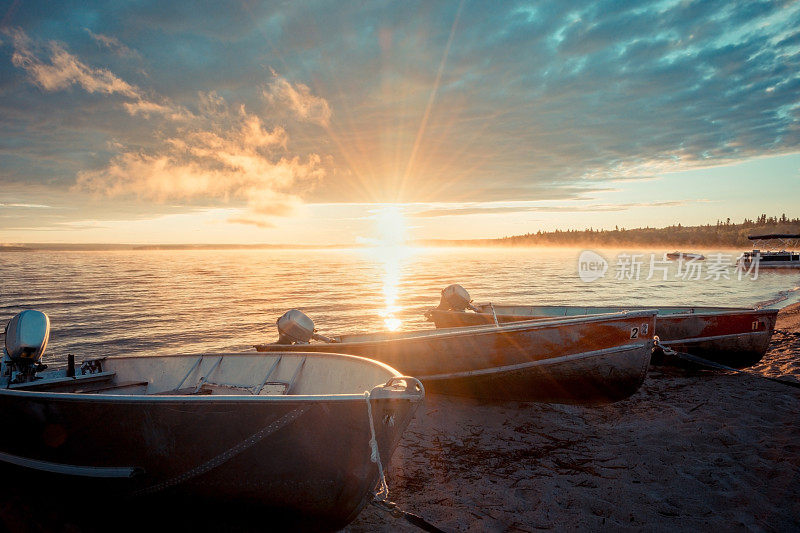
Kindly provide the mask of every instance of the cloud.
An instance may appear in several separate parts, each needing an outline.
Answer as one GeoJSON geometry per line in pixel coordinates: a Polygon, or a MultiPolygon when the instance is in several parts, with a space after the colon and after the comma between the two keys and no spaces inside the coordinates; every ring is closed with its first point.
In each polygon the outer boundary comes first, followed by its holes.
{"type": "MultiPolygon", "coordinates": [[[[111,197],[133,196],[161,202],[177,199],[214,199],[220,201],[242,201],[249,207],[246,216],[236,218],[235,222],[271,227],[270,218],[289,215],[301,202],[300,193],[313,187],[325,174],[322,157],[314,152],[301,156],[288,151],[288,135],[282,126],[268,127],[262,118],[248,112],[243,104],[231,105],[215,92],[200,93],[196,104],[197,112],[193,112],[165,97],[148,97],[143,90],[126,82],[107,70],[89,67],[57,43],[49,42],[50,64],[39,58],[33,42],[20,30],[10,30],[14,45],[13,64],[29,73],[32,81],[47,91],[59,91],[76,84],[90,93],[118,94],[129,99],[121,105],[130,116],[162,119],[153,125],[153,134],[160,139],[150,147],[132,146],[117,141],[107,142],[107,148],[116,152],[106,164],[94,169],[78,171],[74,191],[86,191],[111,197]]],[[[308,121],[327,123],[331,109],[323,99],[314,97],[305,85],[293,86],[279,77],[274,96],[308,121]]],[[[94,39],[105,44],[116,45],[113,39],[89,32],[94,39]]]]}
{"type": "Polygon", "coordinates": [[[262,229],[266,229],[271,228],[276,226],[272,223],[264,219],[241,217],[232,217],[227,220],[227,222],[231,223],[247,225],[252,225],[262,229]]]}
{"type": "Polygon", "coordinates": [[[37,56],[33,43],[22,30],[13,29],[6,31],[12,39],[15,50],[12,56],[12,63],[17,67],[26,70],[34,83],[47,91],[53,91],[65,89],[73,85],[78,85],[90,93],[119,94],[132,98],[139,97],[140,90],[119,78],[109,71],[104,69],[89,67],[67,51],[59,44],[55,42],[50,42],[47,47],[49,51],[49,60],[42,60],[37,56]]]}
{"type": "MultiPolygon", "coordinates": [[[[118,138],[130,152],[153,156],[164,151],[158,144],[177,135],[175,122],[187,131],[213,131],[194,95],[216,91],[230,102],[241,102],[271,125],[282,124],[291,136],[291,151],[303,156],[324,151],[335,161],[314,192],[316,202],[365,201],[468,202],[583,198],[612,184],[658,175],[669,186],[668,172],[723,165],[752,158],[800,151],[800,59],[798,55],[800,4],[781,2],[728,3],[648,0],[632,5],[609,0],[523,4],[465,3],[455,25],[458,3],[378,4],[317,2],[189,7],[176,4],[104,4],[88,0],[78,9],[70,4],[21,3],[8,23],[19,23],[32,37],[58,39],[61,50],[73,50],[74,71],[101,79],[99,65],[137,91],[133,97],[116,91],[104,108],[92,100],[32,92],[19,79],[37,80],[34,71],[16,69],[8,60],[0,62],[0,116],[5,146],[15,150],[19,139],[40,181],[64,179],[64,165],[44,162],[56,145],[67,163],[86,171],[101,168],[114,153],[88,157],[98,139],[118,138]],[[113,36],[146,59],[132,67],[116,52],[113,36]],[[182,108],[195,114],[181,122],[174,114],[182,108]],[[270,63],[281,73],[264,82],[270,63]],[[111,104],[124,107],[127,116],[115,116],[111,104]],[[137,75],[146,65],[150,86],[137,75]],[[427,109],[438,78],[436,97],[427,109]],[[261,116],[264,100],[272,106],[261,116]],[[438,77],[445,49],[448,57],[438,77]],[[158,95],[139,89],[146,84],[158,95]]],[[[55,68],[50,47],[27,44],[15,53],[34,55],[33,66],[55,68]]],[[[59,86],[83,87],[74,75],[63,77],[59,86]]],[[[25,176],[5,160],[6,175],[25,176]]]]}
{"type": "Polygon", "coordinates": [[[284,78],[277,75],[273,69],[274,79],[262,93],[267,100],[274,105],[283,105],[292,111],[296,116],[302,120],[324,126],[328,126],[331,118],[331,109],[327,101],[323,98],[313,95],[309,87],[301,83],[292,84],[284,78]]]}
{"type": "Polygon", "coordinates": [[[110,196],[132,195],[161,202],[177,199],[212,198],[224,201],[243,200],[248,205],[249,215],[236,221],[248,221],[266,228],[270,217],[289,215],[301,201],[298,192],[313,187],[325,174],[321,156],[312,153],[303,158],[288,153],[288,136],[281,126],[267,127],[260,117],[247,112],[244,106],[228,106],[224,99],[213,93],[201,95],[199,108],[204,111],[196,116],[189,125],[178,127],[173,134],[162,139],[156,148],[145,150],[124,148],[100,169],[78,172],[76,188],[110,196]]]}
{"type": "Polygon", "coordinates": [[[18,203],[6,203],[0,202],[0,208],[20,208],[43,209],[50,209],[51,206],[40,204],[18,203]]]}
{"type": "Polygon", "coordinates": [[[606,212],[623,211],[634,208],[645,207],[673,207],[686,205],[689,201],[666,201],[662,202],[582,205],[576,206],[527,206],[523,205],[503,206],[492,206],[480,205],[453,207],[445,207],[425,210],[414,213],[410,216],[422,218],[430,218],[448,216],[508,214],[526,212],[558,212],[569,213],[592,212],[606,212]]]}
{"type": "Polygon", "coordinates": [[[115,37],[95,33],[86,27],[85,30],[89,36],[93,39],[100,45],[112,51],[118,55],[125,57],[140,57],[139,54],[122,43],[115,37]]]}
{"type": "Polygon", "coordinates": [[[144,99],[139,99],[133,102],[127,102],[123,103],[124,109],[132,116],[140,115],[146,118],[155,115],[160,115],[172,121],[184,121],[191,120],[195,116],[183,106],[178,106],[168,101],[161,104],[144,99]]]}
{"type": "MultiPolygon", "coordinates": [[[[105,69],[93,68],[80,61],[77,57],[65,50],[61,44],[54,42],[48,43],[49,59],[43,60],[37,54],[37,46],[21,29],[11,29],[6,32],[12,37],[15,49],[12,58],[12,63],[17,67],[26,70],[34,83],[47,91],[56,91],[65,89],[76,84],[90,93],[118,94],[134,100],[122,104],[125,110],[132,116],[139,115],[146,117],[153,115],[161,115],[171,120],[189,120],[192,115],[186,108],[177,105],[164,98],[158,103],[148,99],[143,90],[127,82],[105,69]]],[[[119,48],[124,46],[113,38],[93,33],[86,30],[92,38],[105,45],[119,48]]]]}

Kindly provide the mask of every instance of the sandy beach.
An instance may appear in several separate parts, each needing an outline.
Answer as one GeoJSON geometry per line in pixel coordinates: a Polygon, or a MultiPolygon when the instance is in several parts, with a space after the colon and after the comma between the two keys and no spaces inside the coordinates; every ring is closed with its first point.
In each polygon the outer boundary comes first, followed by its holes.
{"type": "MultiPolygon", "coordinates": [[[[719,530],[724,531],[800,531],[800,390],[753,376],[716,371],[687,371],[669,367],[651,368],[641,390],[626,400],[596,407],[511,402],[495,403],[428,395],[393,456],[387,474],[391,497],[402,509],[419,515],[446,531],[624,530],[629,531],[719,530]]],[[[78,515],[67,516],[52,505],[59,497],[43,488],[43,505],[24,512],[19,506],[24,495],[9,492],[0,502],[0,530],[17,532],[68,531],[72,532],[107,531],[107,522],[78,523],[78,515]]],[[[799,304],[781,310],[769,352],[753,372],[800,382],[800,308],[799,304]]],[[[351,533],[380,531],[420,531],[408,523],[369,506],[344,530],[351,533]]],[[[209,522],[206,514],[197,514],[200,529],[212,531],[251,531],[265,527],[258,518],[235,526],[227,516],[224,523],[209,522]]],[[[129,523],[113,525],[120,530],[141,530],[140,524],[128,516],[129,523]]]]}
{"type": "MultiPolygon", "coordinates": [[[[751,376],[715,371],[688,372],[669,368],[651,369],[641,390],[627,400],[598,407],[524,403],[493,404],[429,395],[392,458],[387,478],[393,499],[404,510],[416,513],[446,531],[531,531],[543,529],[684,530],[753,530],[796,531],[800,526],[800,390],[751,376]]],[[[781,310],[769,352],[753,371],[763,375],[800,381],[800,303],[781,310]]],[[[417,531],[413,526],[369,506],[345,531],[417,531]]]]}

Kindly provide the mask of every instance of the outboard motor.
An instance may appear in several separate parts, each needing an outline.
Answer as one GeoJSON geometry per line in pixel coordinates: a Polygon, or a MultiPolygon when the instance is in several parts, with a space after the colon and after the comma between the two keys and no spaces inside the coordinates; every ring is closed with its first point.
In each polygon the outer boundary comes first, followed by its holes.
{"type": "Polygon", "coordinates": [[[40,311],[32,310],[25,310],[13,317],[5,327],[5,341],[3,363],[3,375],[12,378],[12,382],[20,382],[32,380],[36,372],[43,370],[48,366],[40,363],[49,339],[50,329],[50,324],[48,316],[40,311]]]}
{"type": "Polygon", "coordinates": [[[477,310],[471,304],[472,301],[468,292],[468,291],[458,284],[452,284],[442,290],[440,303],[438,307],[440,309],[458,311],[463,311],[468,308],[473,310],[477,310]]]}
{"type": "Polygon", "coordinates": [[[314,325],[313,320],[302,312],[296,309],[292,309],[283,314],[277,321],[277,325],[279,336],[277,344],[291,345],[292,344],[308,344],[311,339],[319,340],[325,342],[333,342],[333,340],[321,335],[317,334],[314,325]]]}

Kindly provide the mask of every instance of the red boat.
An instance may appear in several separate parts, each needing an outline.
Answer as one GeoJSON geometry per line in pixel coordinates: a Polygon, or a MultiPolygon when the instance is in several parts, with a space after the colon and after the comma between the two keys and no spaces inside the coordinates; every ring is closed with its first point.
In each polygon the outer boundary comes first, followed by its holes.
{"type": "Polygon", "coordinates": [[[636,392],[642,384],[651,356],[655,311],[626,312],[606,315],[531,321],[499,327],[494,325],[438,330],[434,329],[409,332],[388,332],[327,338],[315,333],[313,321],[297,310],[291,310],[278,320],[279,339],[277,343],[255,345],[260,352],[311,351],[332,352],[363,356],[389,364],[422,380],[428,392],[497,400],[546,401],[574,403],[595,403],[619,400],[636,392]],[[323,342],[308,343],[312,338],[323,342]]]}
{"type": "Polygon", "coordinates": [[[775,325],[778,309],[761,309],[714,307],[650,307],[640,306],[618,307],[582,306],[538,306],[522,305],[472,304],[448,306],[443,299],[444,307],[433,308],[426,312],[426,317],[439,328],[445,328],[525,321],[632,311],[657,310],[655,332],[662,344],[680,352],[687,352],[725,365],[742,368],[759,362],[767,350],[775,325]]]}

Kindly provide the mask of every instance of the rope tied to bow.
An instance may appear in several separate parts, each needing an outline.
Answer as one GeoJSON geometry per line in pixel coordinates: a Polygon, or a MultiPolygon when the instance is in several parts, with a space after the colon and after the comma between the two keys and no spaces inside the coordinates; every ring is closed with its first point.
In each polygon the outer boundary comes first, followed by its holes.
{"type": "Polygon", "coordinates": [[[377,465],[379,476],[379,489],[374,495],[374,499],[383,502],[388,499],[389,492],[384,473],[375,431],[371,402],[370,391],[365,391],[364,395],[366,400],[370,432],[370,439],[369,443],[370,449],[370,460],[377,465]]]}
{"type": "Polygon", "coordinates": [[[660,343],[659,339],[656,336],[654,350],[660,350],[665,354],[672,356],[697,364],[711,368],[728,371],[751,376],[782,384],[783,385],[795,388],[800,388],[800,382],[771,377],[754,372],[735,368],[691,354],[677,351],[660,343]]]}
{"type": "Polygon", "coordinates": [[[371,402],[371,396],[369,391],[365,391],[364,395],[367,405],[367,409],[370,431],[370,438],[369,442],[370,452],[370,460],[377,465],[379,477],[378,488],[374,494],[371,503],[374,506],[390,514],[396,518],[402,518],[411,524],[421,529],[430,533],[444,533],[443,531],[419,516],[402,510],[393,502],[389,501],[389,489],[386,480],[380,456],[380,453],[377,441],[371,402]]]}

